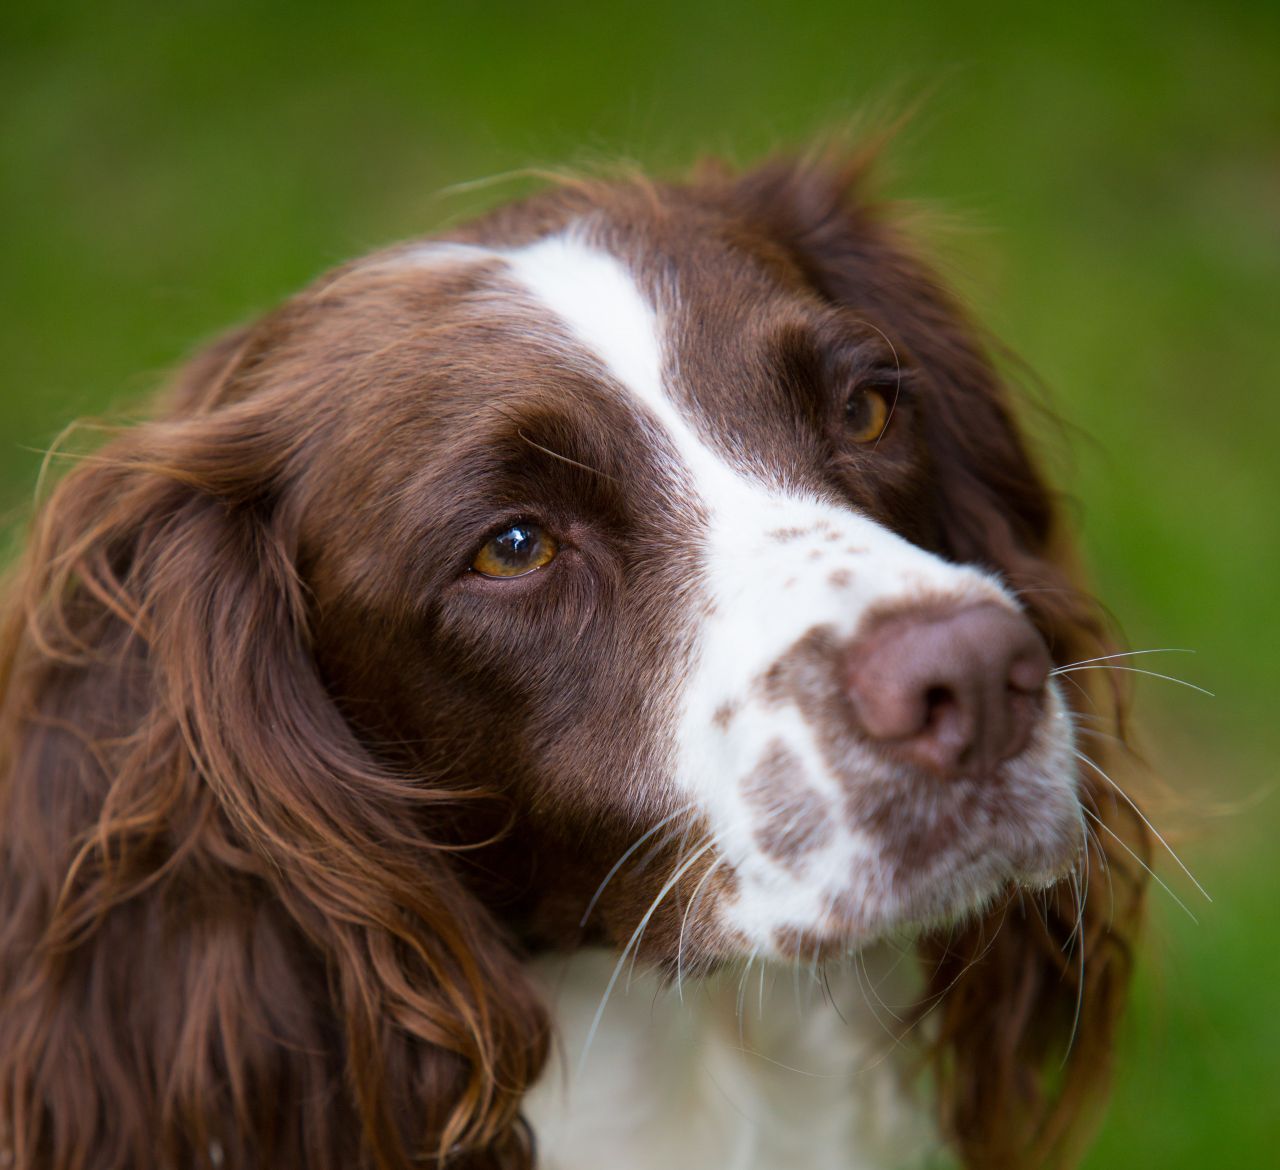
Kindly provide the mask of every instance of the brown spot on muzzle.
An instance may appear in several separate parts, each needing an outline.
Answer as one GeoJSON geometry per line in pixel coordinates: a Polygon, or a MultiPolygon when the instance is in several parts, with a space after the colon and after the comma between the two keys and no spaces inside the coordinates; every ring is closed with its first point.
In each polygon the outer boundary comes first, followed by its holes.
{"type": "Polygon", "coordinates": [[[732,699],[718,706],[712,717],[712,724],[720,730],[727,732],[740,708],[740,704],[732,699]]]}
{"type": "Polygon", "coordinates": [[[831,839],[830,802],[808,784],[801,762],[779,738],[769,744],[761,761],[743,782],[743,795],[757,817],[754,835],[762,852],[790,868],[795,866],[806,854],[827,844],[831,839]]]}
{"type": "Polygon", "coordinates": [[[789,542],[810,534],[814,529],[802,527],[784,527],[768,531],[766,535],[781,543],[789,542]]]}
{"type": "Polygon", "coordinates": [[[831,627],[823,626],[810,630],[764,670],[755,680],[754,688],[770,706],[795,705],[810,724],[833,719],[846,726],[853,726],[853,706],[843,695],[840,665],[842,661],[841,644],[831,627]]]}

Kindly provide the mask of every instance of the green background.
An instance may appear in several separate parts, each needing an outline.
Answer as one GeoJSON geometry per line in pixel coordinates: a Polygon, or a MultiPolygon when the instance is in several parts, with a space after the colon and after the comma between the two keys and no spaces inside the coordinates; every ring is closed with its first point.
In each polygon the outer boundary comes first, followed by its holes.
{"type": "Polygon", "coordinates": [[[199,340],[266,307],[328,265],[395,238],[422,233],[523,188],[517,180],[441,194],[445,187],[534,165],[586,164],[623,157],[675,171],[708,150],[743,161],[845,124],[859,111],[921,108],[894,148],[891,190],[920,200],[961,226],[935,241],[978,311],[1042,379],[1051,408],[1071,425],[1040,428],[1059,481],[1073,496],[1097,585],[1135,647],[1193,647],[1198,653],[1145,659],[1216,691],[1216,699],[1143,678],[1137,692],[1146,752],[1177,793],[1155,811],[1215,900],[1206,905],[1167,858],[1161,874],[1200,918],[1197,926],[1157,890],[1136,1007],[1126,1026],[1119,1083],[1090,1168],[1265,1167],[1280,1160],[1279,796],[1276,791],[1280,531],[1280,4],[1165,4],[1157,6],[900,3],[407,4],[403,5],[97,3],[8,6],[0,31],[0,508],[20,517],[31,494],[42,450],[70,418],[135,404],[199,340]]]}

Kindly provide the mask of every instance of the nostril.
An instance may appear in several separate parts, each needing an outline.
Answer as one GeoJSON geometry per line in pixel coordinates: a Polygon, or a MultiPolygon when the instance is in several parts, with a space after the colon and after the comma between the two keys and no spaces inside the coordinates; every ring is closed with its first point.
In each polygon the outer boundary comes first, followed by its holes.
{"type": "Polygon", "coordinates": [[[955,695],[947,688],[940,685],[934,685],[927,689],[924,698],[927,721],[931,721],[932,714],[944,705],[955,703],[955,695]]]}
{"type": "Polygon", "coordinates": [[[944,773],[952,770],[965,761],[971,749],[973,738],[973,723],[971,707],[954,688],[943,685],[933,685],[926,690],[924,696],[924,721],[918,733],[913,738],[902,742],[908,757],[936,771],[944,773]]]}
{"type": "Polygon", "coordinates": [[[923,697],[924,719],[922,730],[933,729],[956,713],[959,704],[957,696],[953,690],[943,685],[934,685],[927,689],[923,697]]]}

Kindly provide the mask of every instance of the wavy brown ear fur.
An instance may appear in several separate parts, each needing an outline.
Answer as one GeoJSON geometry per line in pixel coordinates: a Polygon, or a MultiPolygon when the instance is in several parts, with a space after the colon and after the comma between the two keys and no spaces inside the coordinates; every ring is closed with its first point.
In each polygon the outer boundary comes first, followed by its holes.
{"type": "Polygon", "coordinates": [[[71,472],[40,511],[27,557],[9,587],[0,650],[0,1140],[19,1170],[140,1170],[219,1166],[292,1168],[527,1167],[532,1158],[517,1104],[545,1059],[546,1019],[516,959],[479,903],[461,887],[433,825],[462,797],[381,763],[356,738],[327,694],[311,657],[308,595],[294,568],[294,525],[285,499],[290,457],[306,442],[295,413],[219,392],[251,344],[242,332],[197,359],[177,389],[179,415],[126,432],[71,472]]]}
{"type": "MultiPolygon", "coordinates": [[[[923,941],[921,948],[928,979],[932,1057],[943,1130],[966,1165],[984,1170],[1027,1170],[1070,1163],[1088,1133],[1087,1118],[1104,1094],[1116,1025],[1131,973],[1131,939],[1141,915],[1149,839],[1139,815],[1091,763],[1081,759],[1079,782],[1090,825],[1083,825],[1080,871],[1042,896],[1013,895],[978,919],[923,941]]],[[[995,570],[1017,591],[1060,666],[1111,652],[1096,605],[1077,586],[1072,556],[1052,496],[1026,452],[1008,398],[974,324],[902,238],[889,209],[866,194],[871,151],[852,159],[770,163],[737,181],[734,196],[744,215],[785,246],[814,287],[833,302],[856,309],[911,353],[931,382],[926,441],[933,463],[938,552],[995,570]]],[[[1082,750],[1102,760],[1095,698],[1068,684],[1082,750]]],[[[1116,713],[1121,697],[1113,694],[1096,700],[1116,713]]]]}

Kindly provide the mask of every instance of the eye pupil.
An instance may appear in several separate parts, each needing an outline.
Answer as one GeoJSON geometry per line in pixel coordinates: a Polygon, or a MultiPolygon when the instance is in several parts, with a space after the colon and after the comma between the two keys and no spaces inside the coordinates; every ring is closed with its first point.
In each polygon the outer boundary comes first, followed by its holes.
{"type": "Polygon", "coordinates": [[[494,539],[496,550],[502,558],[514,562],[522,560],[536,544],[536,534],[534,530],[523,526],[514,526],[494,539]]]}

